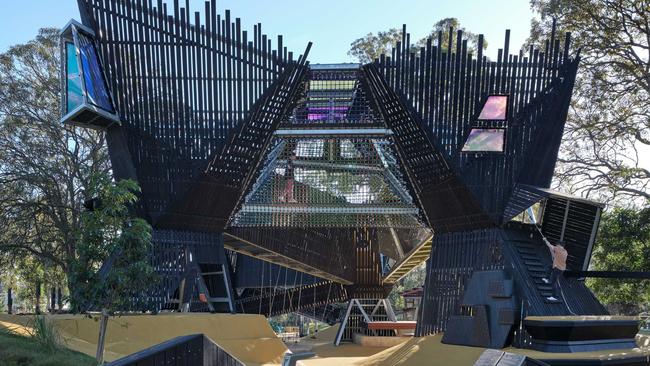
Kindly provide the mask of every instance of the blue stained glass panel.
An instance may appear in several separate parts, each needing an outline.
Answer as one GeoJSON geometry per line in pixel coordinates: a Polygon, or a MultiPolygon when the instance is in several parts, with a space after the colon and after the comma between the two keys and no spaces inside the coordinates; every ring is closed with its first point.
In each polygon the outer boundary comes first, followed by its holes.
{"type": "Polygon", "coordinates": [[[67,73],[66,88],[66,101],[67,99],[66,113],[70,112],[79,106],[83,103],[83,94],[78,64],[76,54],[76,46],[72,43],[66,43],[66,69],[67,73]]]}
{"type": "Polygon", "coordinates": [[[89,102],[113,114],[114,110],[107,89],[94,45],[91,39],[81,33],[78,33],[78,38],[80,45],[80,55],[83,71],[84,81],[89,102]]]}
{"type": "Polygon", "coordinates": [[[505,129],[472,128],[468,138],[462,149],[463,152],[503,152],[504,148],[504,137],[505,129]]]}

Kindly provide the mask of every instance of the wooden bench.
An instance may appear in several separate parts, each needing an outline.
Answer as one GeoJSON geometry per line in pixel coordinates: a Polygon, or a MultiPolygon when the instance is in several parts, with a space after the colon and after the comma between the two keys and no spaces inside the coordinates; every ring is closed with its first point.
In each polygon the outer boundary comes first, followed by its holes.
{"type": "Polygon", "coordinates": [[[370,330],[415,330],[417,322],[415,321],[375,321],[367,323],[367,328],[370,330]]]}

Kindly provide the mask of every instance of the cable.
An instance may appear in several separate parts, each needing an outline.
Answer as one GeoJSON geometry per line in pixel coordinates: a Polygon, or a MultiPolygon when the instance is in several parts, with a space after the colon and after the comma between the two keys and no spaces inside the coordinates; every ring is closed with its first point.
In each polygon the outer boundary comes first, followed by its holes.
{"type": "MultiPolygon", "coordinates": [[[[562,285],[559,278],[557,279],[556,280],[557,284],[560,290],[560,293],[562,297],[563,301],[566,306],[567,310],[571,313],[570,314],[575,316],[577,315],[572,309],[567,301],[563,291],[562,285]]],[[[533,224],[541,236],[543,240],[546,244],[550,245],[550,243],[541,230],[534,221],[533,224]]]]}

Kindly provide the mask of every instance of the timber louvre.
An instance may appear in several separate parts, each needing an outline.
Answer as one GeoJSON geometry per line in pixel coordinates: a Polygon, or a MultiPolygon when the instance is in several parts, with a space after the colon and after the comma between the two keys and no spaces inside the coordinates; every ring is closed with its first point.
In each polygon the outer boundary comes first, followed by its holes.
{"type": "MultiPolygon", "coordinates": [[[[533,48],[513,56],[509,52],[509,31],[495,61],[483,56],[483,37],[479,36],[476,58],[460,31],[428,40],[425,46],[415,50],[404,26],[401,40],[392,51],[369,64],[308,65],[306,53],[295,60],[278,36],[276,49],[257,23],[251,37],[229,13],[217,14],[215,0],[205,2],[204,17],[175,0],[170,8],[161,0],[78,0],[83,23],[96,34],[96,45],[121,124],[107,127],[110,154],[116,178],[137,178],[142,188],[140,214],[154,225],[154,238],[174,238],[155,246],[153,257],[161,272],[168,274],[157,293],[148,295],[154,309],[175,308],[173,300],[190,304],[190,310],[205,311],[179,283],[190,280],[186,263],[204,263],[207,273],[244,276],[248,266],[279,265],[314,276],[313,282],[279,286],[270,276],[233,292],[224,281],[229,297],[215,296],[224,310],[209,306],[209,310],[255,312],[267,315],[322,309],[324,319],[330,302],[373,301],[385,298],[392,287],[387,267],[397,264],[433,232],[417,335],[445,330],[447,318],[458,313],[466,283],[475,270],[511,270],[521,300],[531,304],[525,310],[534,315],[567,314],[572,308],[585,315],[606,312],[580,280],[566,280],[573,293],[564,304],[547,304],[544,299],[547,289],[538,283],[547,259],[539,238],[530,235],[532,225],[511,222],[519,213],[539,201],[546,207],[541,229],[554,241],[567,236],[575,253],[570,268],[583,269],[588,264],[600,212],[597,205],[548,192],[572,93],[580,55],[570,56],[570,36],[562,43],[553,32],[541,51],[533,48]],[[368,219],[374,207],[360,209],[335,186],[370,187],[362,179],[347,185],[334,175],[319,174],[334,183],[324,190],[322,181],[305,183],[297,172],[310,164],[312,171],[340,171],[344,161],[351,176],[364,169],[384,169],[385,183],[365,196],[386,196],[389,188],[403,205],[374,212],[386,216],[396,213],[413,216],[407,224],[397,225],[394,218],[368,219]],[[473,133],[487,130],[502,138],[495,149],[464,149],[473,133]],[[322,144],[323,154],[295,162],[295,176],[286,173],[300,143],[322,144]],[[502,117],[479,118],[490,96],[507,96],[502,117]],[[383,165],[363,166],[342,156],[361,152],[375,150],[383,165]],[[278,191],[294,185],[322,201],[301,200],[299,195],[278,199],[278,191]],[[313,219],[314,215],[336,215],[343,212],[356,217],[335,223],[313,219]],[[216,251],[188,261],[192,248],[204,243],[216,251]],[[269,177],[275,178],[263,205],[253,203],[269,177]],[[245,214],[265,212],[263,219],[242,220],[245,214]],[[238,255],[252,256],[246,266],[236,266],[238,255]],[[315,206],[326,199],[336,207],[315,206]]],[[[192,287],[193,297],[210,285],[198,272],[192,275],[200,288],[192,287]]],[[[518,309],[507,309],[509,314],[519,314],[518,309]]]]}

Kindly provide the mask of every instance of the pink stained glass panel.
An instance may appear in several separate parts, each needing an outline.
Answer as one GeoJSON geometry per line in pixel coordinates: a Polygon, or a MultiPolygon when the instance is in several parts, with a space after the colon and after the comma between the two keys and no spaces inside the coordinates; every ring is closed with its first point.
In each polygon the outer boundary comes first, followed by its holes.
{"type": "Polygon", "coordinates": [[[488,97],[488,98],[482,109],[480,114],[478,118],[480,120],[505,120],[506,116],[508,96],[492,95],[488,97]]]}
{"type": "Polygon", "coordinates": [[[504,136],[505,130],[501,129],[492,129],[472,128],[468,138],[462,149],[463,152],[503,152],[504,146],[504,136]]]}

